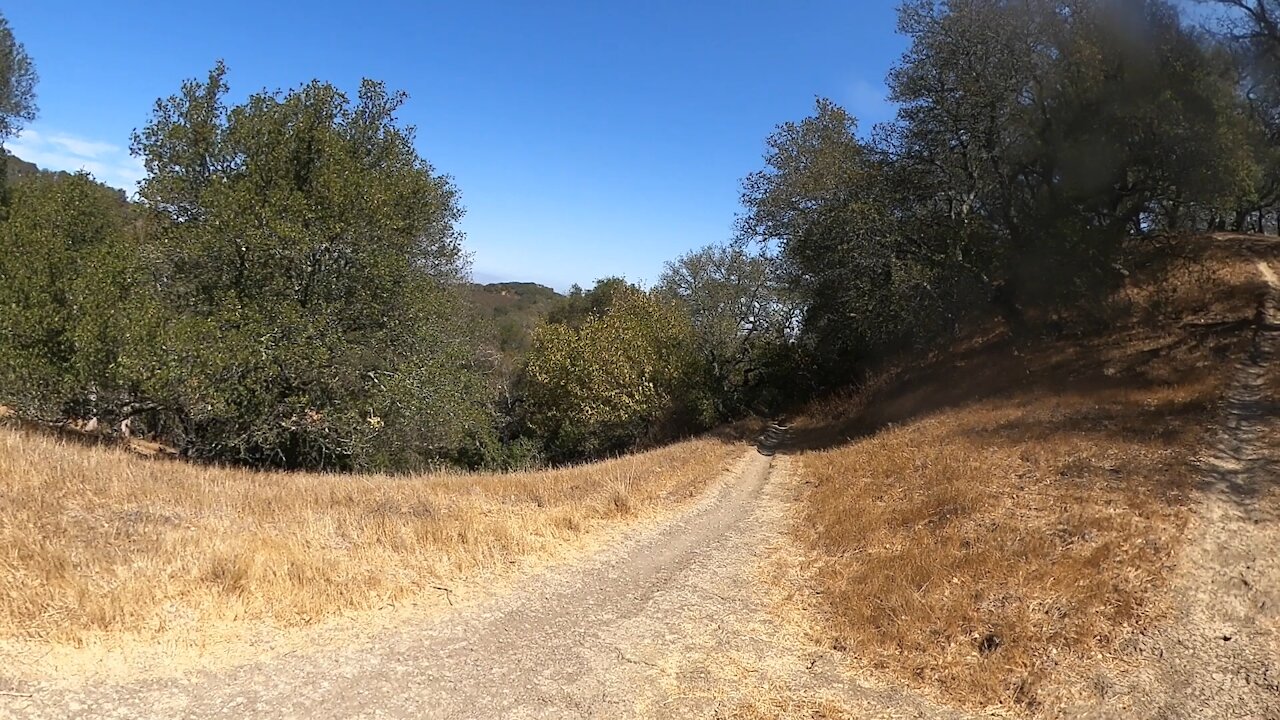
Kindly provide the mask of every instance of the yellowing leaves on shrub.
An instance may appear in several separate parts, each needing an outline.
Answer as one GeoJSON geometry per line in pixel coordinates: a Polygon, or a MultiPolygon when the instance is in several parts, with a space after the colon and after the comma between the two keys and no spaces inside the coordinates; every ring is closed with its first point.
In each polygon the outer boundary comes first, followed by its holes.
{"type": "Polygon", "coordinates": [[[617,293],[604,313],[586,318],[577,328],[562,324],[546,324],[535,331],[526,364],[528,421],[540,435],[547,437],[551,455],[565,459],[619,450],[664,433],[663,423],[679,413],[686,397],[684,391],[699,369],[689,318],[674,304],[629,285],[617,293]]]}

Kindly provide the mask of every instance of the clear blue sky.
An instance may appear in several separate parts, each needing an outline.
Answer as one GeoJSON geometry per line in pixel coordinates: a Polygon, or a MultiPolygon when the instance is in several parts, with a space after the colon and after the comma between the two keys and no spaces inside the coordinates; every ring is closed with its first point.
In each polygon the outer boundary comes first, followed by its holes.
{"type": "Polygon", "coordinates": [[[808,115],[816,96],[831,97],[869,124],[890,117],[882,82],[905,43],[896,33],[894,2],[607,2],[297,3],[232,0],[214,3],[91,3],[80,0],[24,0],[2,9],[38,66],[40,119],[8,146],[18,155],[52,169],[89,169],[102,180],[125,188],[142,173],[127,151],[129,133],[145,123],[155,98],[175,93],[184,78],[203,76],[219,57],[229,64],[233,101],[262,88],[290,88],[317,77],[353,92],[362,77],[373,77],[411,94],[401,119],[418,127],[418,150],[441,171],[453,175],[468,213],[463,224],[477,280],[514,279],[539,281],[561,289],[611,274],[652,282],[666,261],[687,250],[730,237],[741,178],[762,165],[763,141],[776,124],[808,115]]]}

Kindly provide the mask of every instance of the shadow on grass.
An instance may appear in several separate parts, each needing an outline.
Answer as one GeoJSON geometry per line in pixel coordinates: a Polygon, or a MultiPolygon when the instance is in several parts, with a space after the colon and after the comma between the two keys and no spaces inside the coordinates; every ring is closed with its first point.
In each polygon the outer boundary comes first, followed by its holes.
{"type": "Polygon", "coordinates": [[[14,415],[0,416],[0,428],[5,429],[29,436],[38,436],[51,437],[65,444],[89,448],[101,447],[122,449],[131,452],[138,457],[157,460],[182,460],[177,450],[165,444],[142,438],[130,438],[117,435],[83,430],[66,423],[43,422],[14,415]]]}
{"type": "MultiPolygon", "coordinates": [[[[1002,412],[996,422],[972,423],[960,431],[983,444],[1029,445],[1067,438],[1161,449],[1185,446],[1187,460],[1199,458],[1197,476],[1205,489],[1217,489],[1244,506],[1280,484],[1280,471],[1266,437],[1280,433],[1278,390],[1280,386],[1280,340],[1256,310],[1267,289],[1246,274],[1226,288],[1207,288],[1190,305],[1177,307],[1181,321],[1153,323],[1135,318],[1089,335],[1016,342],[1005,333],[966,343],[914,366],[910,357],[845,401],[797,422],[779,452],[821,451],[846,445],[893,426],[923,421],[936,414],[996,403],[1002,412]]],[[[1277,251],[1275,240],[1247,240],[1232,251],[1249,255],[1277,251]]]]}
{"type": "Polygon", "coordinates": [[[1037,404],[1050,397],[1069,397],[1076,406],[1054,419],[1011,420],[994,427],[981,428],[976,431],[1029,442],[1064,432],[1077,434],[1122,433],[1135,439],[1165,440],[1186,423],[1204,419],[1213,399],[1194,398],[1116,403],[1116,396],[1126,392],[1134,395],[1196,380],[1200,375],[1221,370],[1220,364],[1241,350],[1244,337],[1235,324],[1183,329],[1179,337],[1154,348],[1142,348],[1141,338],[1108,336],[1048,341],[1031,348],[1016,345],[1004,336],[966,350],[934,359],[925,365],[895,373],[857,397],[851,416],[800,424],[782,449],[789,451],[824,450],[874,434],[887,427],[923,420],[938,413],[998,399],[1012,408],[1037,404]]]}

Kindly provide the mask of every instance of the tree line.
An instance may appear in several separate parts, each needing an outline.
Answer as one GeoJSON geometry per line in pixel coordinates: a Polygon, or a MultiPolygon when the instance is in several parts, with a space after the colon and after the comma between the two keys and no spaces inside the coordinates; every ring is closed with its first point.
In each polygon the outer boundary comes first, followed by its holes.
{"type": "MultiPolygon", "coordinates": [[[[900,7],[898,28],[910,46],[886,79],[897,118],[869,129],[833,101],[819,99],[812,116],[780,125],[768,139],[763,168],[745,179],[735,237],[674,259],[650,289],[610,277],[557,303],[527,338],[500,337],[467,300],[459,190],[417,152],[413,131],[396,118],[406,96],[366,80],[353,97],[319,80],[286,92],[260,92],[230,106],[224,65],[158,102],[131,144],[147,170],[136,197],[128,200],[84,174],[41,173],[5,183],[0,199],[0,404],[46,424],[91,417],[111,432],[153,435],[192,458],[287,468],[407,470],[442,463],[501,468],[578,461],[668,440],[753,412],[766,413],[851,380],[885,357],[942,342],[976,323],[1001,322],[1012,334],[1067,332],[1100,320],[1127,271],[1131,248],[1153,238],[1221,230],[1275,232],[1280,221],[1280,5],[1274,0],[1219,0],[1204,4],[1193,23],[1165,0],[911,0],[900,7]],[[512,361],[498,347],[519,349],[512,361]]],[[[5,22],[0,24],[0,142],[35,117],[36,68],[5,22]]]]}

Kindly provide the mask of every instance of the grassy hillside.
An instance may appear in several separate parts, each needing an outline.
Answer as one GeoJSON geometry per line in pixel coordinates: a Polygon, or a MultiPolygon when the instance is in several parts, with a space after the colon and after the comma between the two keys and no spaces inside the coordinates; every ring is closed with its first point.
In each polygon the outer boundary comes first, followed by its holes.
{"type": "Polygon", "coordinates": [[[1206,239],[1186,246],[1187,261],[1135,277],[1119,300],[1125,309],[1106,329],[1084,335],[1016,343],[1000,332],[973,338],[943,354],[905,361],[856,392],[813,405],[795,424],[797,460],[805,485],[793,536],[808,550],[810,567],[802,597],[821,620],[820,642],[847,652],[852,660],[971,704],[1036,707],[1048,686],[1070,671],[1113,659],[1136,628],[1149,627],[1163,610],[1162,589],[1184,536],[1197,472],[1193,461],[1203,448],[1235,361],[1247,352],[1255,310],[1266,289],[1255,266],[1257,255],[1280,259],[1275,243],[1206,239]]]}

